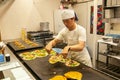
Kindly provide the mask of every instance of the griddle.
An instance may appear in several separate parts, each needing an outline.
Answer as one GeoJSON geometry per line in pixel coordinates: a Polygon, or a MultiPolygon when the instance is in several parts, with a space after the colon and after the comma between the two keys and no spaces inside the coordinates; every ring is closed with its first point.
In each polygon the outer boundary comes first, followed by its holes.
{"type": "MultiPolygon", "coordinates": [[[[23,60],[24,62],[24,66],[25,64],[27,68],[32,71],[32,75],[33,73],[38,77],[37,80],[38,80],[39,77],[39,80],[48,80],[56,75],[64,75],[66,72],[71,71],[77,71],[82,73],[83,75],[83,76],[82,80],[115,80],[113,77],[109,76],[98,71],[85,65],[81,63],[80,66],[76,67],[68,67],[63,64],[64,63],[50,64],[48,61],[48,60],[50,56],[46,56],[48,57],[38,58],[37,58],[33,60],[23,60]]],[[[20,53],[17,53],[17,55],[18,57],[20,53]]],[[[20,57],[19,58],[22,60],[20,57]]]]}
{"type": "Polygon", "coordinates": [[[33,42],[39,45],[37,46],[32,46],[24,42],[23,40],[19,39],[18,41],[24,45],[26,47],[24,48],[20,48],[15,45],[13,41],[12,42],[8,42],[7,45],[13,52],[17,52],[22,51],[33,49],[39,48],[43,48],[45,46],[41,43],[33,42]]]}

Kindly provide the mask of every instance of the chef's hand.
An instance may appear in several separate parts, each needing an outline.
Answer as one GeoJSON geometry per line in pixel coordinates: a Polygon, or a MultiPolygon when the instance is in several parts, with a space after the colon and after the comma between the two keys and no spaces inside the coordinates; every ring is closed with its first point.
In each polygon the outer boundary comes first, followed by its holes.
{"type": "Polygon", "coordinates": [[[61,53],[65,59],[67,56],[70,48],[71,47],[68,46],[64,47],[64,48],[61,53]]]}
{"type": "Polygon", "coordinates": [[[52,51],[52,47],[49,43],[48,46],[47,44],[45,48],[48,53],[50,53],[51,49],[52,51]]]}

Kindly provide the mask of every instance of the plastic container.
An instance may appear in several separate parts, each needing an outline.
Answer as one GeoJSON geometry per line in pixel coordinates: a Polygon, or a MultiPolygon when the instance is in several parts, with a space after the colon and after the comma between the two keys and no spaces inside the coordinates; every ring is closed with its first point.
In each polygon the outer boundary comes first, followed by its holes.
{"type": "Polygon", "coordinates": [[[0,63],[3,62],[4,62],[4,55],[2,54],[0,54],[0,63]]]}

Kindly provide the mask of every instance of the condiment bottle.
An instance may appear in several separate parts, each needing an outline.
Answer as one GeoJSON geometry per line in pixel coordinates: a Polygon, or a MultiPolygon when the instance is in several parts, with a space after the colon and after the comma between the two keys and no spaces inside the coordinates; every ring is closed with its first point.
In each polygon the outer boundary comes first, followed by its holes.
{"type": "Polygon", "coordinates": [[[26,28],[22,28],[21,33],[21,37],[23,41],[27,38],[26,28]]]}

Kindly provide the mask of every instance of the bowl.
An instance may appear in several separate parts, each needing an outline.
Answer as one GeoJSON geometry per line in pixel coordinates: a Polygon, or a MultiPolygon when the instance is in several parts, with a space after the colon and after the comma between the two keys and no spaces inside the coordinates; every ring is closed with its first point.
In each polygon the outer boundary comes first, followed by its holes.
{"type": "Polygon", "coordinates": [[[112,37],[106,36],[102,36],[102,39],[105,41],[112,41],[112,37]]]}

